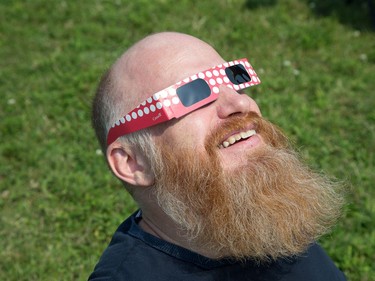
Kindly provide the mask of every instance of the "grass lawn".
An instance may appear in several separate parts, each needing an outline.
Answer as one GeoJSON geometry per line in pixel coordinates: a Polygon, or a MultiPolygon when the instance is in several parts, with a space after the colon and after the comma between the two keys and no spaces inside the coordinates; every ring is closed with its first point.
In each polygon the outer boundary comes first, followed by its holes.
{"type": "Polygon", "coordinates": [[[335,262],[346,274],[349,280],[375,281],[375,172],[374,168],[375,122],[375,39],[366,1],[312,0],[233,0],[199,1],[145,0],[83,1],[2,0],[0,4],[0,247],[0,280],[86,280],[116,228],[137,206],[107,169],[90,124],[90,109],[92,96],[101,74],[132,43],[150,33],[167,30],[179,31],[192,34],[214,45],[227,60],[247,56],[264,83],[250,90],[251,95],[259,104],[265,116],[284,129],[313,168],[345,182],[349,191],[345,215],[332,233],[322,239],[321,243],[335,262]]]}

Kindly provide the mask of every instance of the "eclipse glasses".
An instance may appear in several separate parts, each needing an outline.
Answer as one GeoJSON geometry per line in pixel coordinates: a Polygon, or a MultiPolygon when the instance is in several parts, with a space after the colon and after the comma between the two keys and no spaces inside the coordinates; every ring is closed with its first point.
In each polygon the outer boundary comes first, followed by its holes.
{"type": "Polygon", "coordinates": [[[108,132],[107,141],[107,145],[109,145],[121,136],[165,122],[174,118],[178,118],[191,112],[217,99],[220,86],[226,86],[237,91],[259,84],[261,82],[247,59],[245,58],[221,64],[204,71],[202,71],[183,80],[156,93],[144,101],[134,109],[114,123],[108,132]]]}

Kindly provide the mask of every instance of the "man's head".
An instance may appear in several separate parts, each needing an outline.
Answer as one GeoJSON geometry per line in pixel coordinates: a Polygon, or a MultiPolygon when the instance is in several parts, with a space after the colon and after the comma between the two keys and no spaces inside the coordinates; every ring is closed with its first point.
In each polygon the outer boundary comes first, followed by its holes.
{"type": "MultiPolygon", "coordinates": [[[[127,165],[120,165],[118,160],[124,160],[124,157],[116,157],[126,147],[136,151],[139,147],[143,150],[148,149],[146,145],[151,131],[154,136],[161,136],[169,142],[181,142],[176,137],[190,142],[190,149],[197,145],[203,147],[203,137],[215,126],[229,115],[251,111],[261,114],[257,104],[249,97],[245,95],[238,95],[236,91],[222,86],[220,90],[219,98],[215,107],[217,112],[210,111],[203,115],[194,112],[185,117],[148,129],[127,135],[107,147],[106,138],[112,124],[152,94],[193,74],[224,62],[226,61],[208,44],[194,37],[184,34],[169,32],[150,35],[134,45],[121,56],[103,77],[100,84],[94,101],[93,114],[93,124],[102,148],[113,171],[119,178],[131,185],[148,185],[151,179],[146,182],[141,182],[143,174],[147,177],[146,173],[138,173],[130,175],[119,175],[126,172],[118,168],[128,166],[133,171],[149,171],[149,167],[140,167],[133,157],[127,153],[127,165]],[[181,120],[189,119],[186,123],[194,130],[185,130],[181,120]],[[213,119],[212,113],[218,115],[217,120],[213,119]],[[179,123],[177,127],[173,125],[179,123]]],[[[140,156],[138,162],[148,162],[140,156]]]]}
{"type": "Polygon", "coordinates": [[[181,235],[188,240],[193,249],[199,249],[216,257],[251,258],[261,260],[299,254],[318,237],[326,232],[338,215],[342,201],[329,181],[306,168],[291,149],[285,136],[273,125],[263,119],[259,108],[255,101],[243,92],[220,85],[217,100],[184,116],[117,139],[107,147],[106,139],[110,126],[145,99],[164,88],[201,71],[226,62],[209,44],[190,36],[177,33],[159,33],[145,38],[132,47],[112,66],[100,83],[94,104],[93,118],[96,131],[112,171],[120,179],[130,185],[129,189],[143,210],[161,211],[179,228],[181,235]]]}

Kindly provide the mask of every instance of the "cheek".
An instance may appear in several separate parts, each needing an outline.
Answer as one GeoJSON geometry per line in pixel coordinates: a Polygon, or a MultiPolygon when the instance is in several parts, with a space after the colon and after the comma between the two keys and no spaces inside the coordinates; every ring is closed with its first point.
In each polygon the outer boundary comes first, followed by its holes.
{"type": "Polygon", "coordinates": [[[163,133],[158,137],[158,141],[162,141],[164,144],[168,145],[172,148],[178,145],[178,148],[197,149],[199,150],[204,149],[204,141],[208,133],[208,127],[206,123],[202,119],[192,118],[183,118],[179,120],[179,121],[165,129],[163,133]]]}

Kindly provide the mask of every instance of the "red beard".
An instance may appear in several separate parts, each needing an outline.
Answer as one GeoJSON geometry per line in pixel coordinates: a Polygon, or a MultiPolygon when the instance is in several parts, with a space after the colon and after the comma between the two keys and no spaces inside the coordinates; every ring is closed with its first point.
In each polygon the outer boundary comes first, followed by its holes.
{"type": "Polygon", "coordinates": [[[337,186],[322,176],[314,173],[301,163],[296,155],[289,147],[287,139],[275,126],[254,114],[233,117],[209,135],[205,142],[205,152],[197,153],[194,149],[170,148],[159,144],[159,154],[155,170],[156,180],[154,189],[161,208],[181,227],[181,232],[195,247],[214,254],[215,258],[228,257],[239,259],[251,258],[257,261],[261,261],[300,254],[320,236],[326,233],[339,217],[343,200],[337,191],[337,186]],[[228,132],[242,130],[251,123],[254,124],[258,135],[260,134],[266,145],[248,152],[247,161],[236,170],[223,171],[218,155],[219,145],[228,132]]]}

